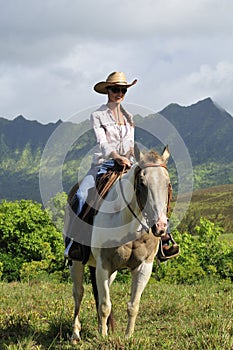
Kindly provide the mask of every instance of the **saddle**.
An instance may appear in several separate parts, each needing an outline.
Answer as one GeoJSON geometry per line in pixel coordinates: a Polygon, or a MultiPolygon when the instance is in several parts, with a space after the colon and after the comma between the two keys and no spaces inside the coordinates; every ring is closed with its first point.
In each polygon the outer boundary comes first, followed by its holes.
{"type": "Polygon", "coordinates": [[[99,177],[97,174],[95,188],[90,189],[88,195],[86,209],[82,211],[81,217],[84,221],[87,215],[92,217],[96,215],[103,200],[112,186],[116,181],[126,170],[124,166],[120,166],[116,161],[113,167],[108,169],[106,173],[102,174],[99,177]],[[91,214],[87,213],[91,212],[91,214]]]}

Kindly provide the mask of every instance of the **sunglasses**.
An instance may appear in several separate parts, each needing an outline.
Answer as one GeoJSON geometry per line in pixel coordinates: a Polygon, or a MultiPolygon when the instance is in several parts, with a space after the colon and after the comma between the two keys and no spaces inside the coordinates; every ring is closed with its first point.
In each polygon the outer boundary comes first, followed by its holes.
{"type": "Polygon", "coordinates": [[[109,87],[108,89],[112,91],[114,94],[122,92],[120,93],[125,94],[127,92],[127,88],[122,87],[124,88],[114,87],[109,87]]]}

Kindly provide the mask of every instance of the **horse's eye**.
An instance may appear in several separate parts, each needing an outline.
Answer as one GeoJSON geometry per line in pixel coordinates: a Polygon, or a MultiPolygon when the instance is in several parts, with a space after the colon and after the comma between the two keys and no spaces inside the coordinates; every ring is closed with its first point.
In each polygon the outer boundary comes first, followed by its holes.
{"type": "Polygon", "coordinates": [[[145,187],[146,187],[145,180],[145,179],[142,175],[139,180],[140,186],[145,187]]]}

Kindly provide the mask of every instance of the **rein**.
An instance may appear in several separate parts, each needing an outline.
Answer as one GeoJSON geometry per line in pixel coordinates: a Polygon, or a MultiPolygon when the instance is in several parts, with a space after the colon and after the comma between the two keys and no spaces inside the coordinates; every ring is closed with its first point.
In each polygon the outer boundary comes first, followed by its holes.
{"type": "Polygon", "coordinates": [[[141,225],[144,230],[148,233],[149,233],[149,227],[148,227],[142,223],[142,222],[135,213],[128,202],[127,201],[125,197],[123,189],[121,179],[123,178],[121,177],[120,176],[119,181],[120,187],[122,196],[124,201],[132,215],[134,216],[141,225]]]}
{"type": "MultiPolygon", "coordinates": [[[[150,228],[142,223],[142,222],[135,213],[128,202],[127,201],[125,197],[121,180],[122,178],[122,176],[120,176],[119,181],[122,197],[129,210],[131,213],[137,220],[145,231],[148,233],[150,228]]],[[[149,163],[147,163],[143,165],[143,167],[138,166],[135,170],[135,179],[136,181],[136,177],[141,170],[146,168],[149,167],[162,167],[166,169],[168,171],[166,164],[163,163],[159,164],[149,163]]],[[[167,213],[169,212],[170,208],[170,204],[172,197],[172,187],[171,183],[169,183],[168,188],[168,196],[167,209],[167,213]]],[[[138,204],[141,211],[143,210],[143,208],[140,204],[137,197],[138,204]]]]}

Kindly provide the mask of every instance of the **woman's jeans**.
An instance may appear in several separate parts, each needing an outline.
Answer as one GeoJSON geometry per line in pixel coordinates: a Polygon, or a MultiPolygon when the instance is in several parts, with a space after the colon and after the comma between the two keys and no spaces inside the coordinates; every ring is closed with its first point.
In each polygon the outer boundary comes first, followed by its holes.
{"type": "Polygon", "coordinates": [[[78,205],[76,214],[79,215],[86,201],[88,194],[89,189],[95,187],[95,179],[104,174],[110,169],[112,169],[114,165],[114,160],[110,159],[101,164],[102,165],[91,169],[84,178],[81,183],[76,193],[76,197],[78,202],[78,205]]]}

